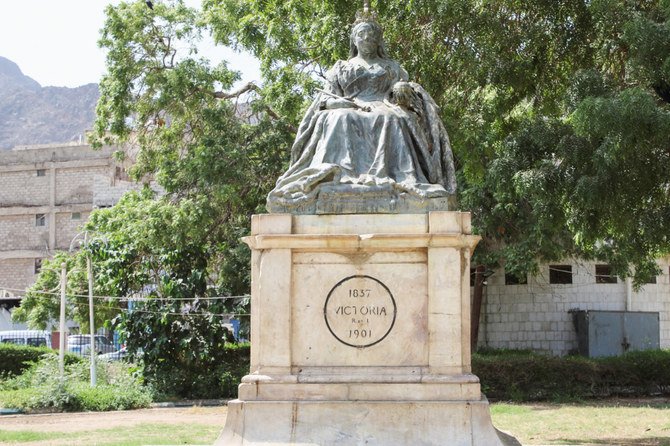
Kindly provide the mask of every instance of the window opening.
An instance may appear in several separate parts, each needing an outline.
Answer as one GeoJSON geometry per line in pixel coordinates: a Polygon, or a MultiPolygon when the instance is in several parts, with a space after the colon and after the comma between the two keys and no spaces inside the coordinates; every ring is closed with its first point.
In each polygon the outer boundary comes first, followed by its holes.
{"type": "Polygon", "coordinates": [[[505,285],[520,285],[527,284],[527,275],[524,275],[524,276],[520,278],[513,274],[507,273],[505,273],[505,285]]]}
{"type": "Polygon", "coordinates": [[[549,270],[550,284],[573,284],[572,271],[572,265],[550,265],[549,270]]]}
{"type": "Polygon", "coordinates": [[[614,284],[618,282],[617,276],[613,274],[611,265],[602,264],[595,266],[595,274],[596,272],[595,279],[596,283],[601,284],[614,284]]]}

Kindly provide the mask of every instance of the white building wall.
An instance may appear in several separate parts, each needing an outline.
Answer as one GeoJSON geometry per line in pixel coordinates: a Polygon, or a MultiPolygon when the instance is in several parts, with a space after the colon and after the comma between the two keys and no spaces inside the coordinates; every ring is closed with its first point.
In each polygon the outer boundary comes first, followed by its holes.
{"type": "Polygon", "coordinates": [[[28,329],[27,325],[22,323],[16,323],[12,322],[11,316],[11,312],[5,308],[0,307],[0,331],[11,330],[19,330],[28,329]]]}
{"type": "MultiPolygon", "coordinates": [[[[626,282],[619,279],[617,284],[600,284],[595,281],[595,262],[573,261],[560,262],[572,265],[573,284],[549,284],[549,264],[540,265],[540,274],[528,278],[528,283],[520,285],[505,285],[504,271],[498,271],[487,279],[480,325],[479,345],[495,348],[528,349],[559,355],[565,355],[577,349],[577,339],[570,309],[622,311],[627,309],[626,282]]],[[[670,259],[659,260],[662,273],[657,278],[657,284],[648,284],[632,295],[630,311],[648,311],[659,312],[661,348],[670,348],[670,259]]]]}

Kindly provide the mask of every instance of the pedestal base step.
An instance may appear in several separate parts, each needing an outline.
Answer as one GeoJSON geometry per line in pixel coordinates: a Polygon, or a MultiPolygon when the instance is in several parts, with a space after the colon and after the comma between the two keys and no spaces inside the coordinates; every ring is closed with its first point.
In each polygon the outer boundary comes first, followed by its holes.
{"type": "Polygon", "coordinates": [[[438,445],[459,446],[506,446],[519,445],[512,439],[502,440],[491,423],[488,400],[482,399],[469,401],[262,401],[246,401],[236,400],[229,402],[225,429],[215,444],[229,446],[276,446],[289,445],[312,446],[434,446],[438,445]]]}

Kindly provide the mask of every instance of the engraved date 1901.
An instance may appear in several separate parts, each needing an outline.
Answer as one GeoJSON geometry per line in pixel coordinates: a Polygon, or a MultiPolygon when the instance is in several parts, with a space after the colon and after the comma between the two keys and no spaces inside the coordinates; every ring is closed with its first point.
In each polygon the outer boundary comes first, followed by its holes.
{"type": "Polygon", "coordinates": [[[366,329],[361,330],[357,329],[352,329],[350,330],[349,331],[349,338],[367,338],[372,337],[372,330],[366,329]]]}

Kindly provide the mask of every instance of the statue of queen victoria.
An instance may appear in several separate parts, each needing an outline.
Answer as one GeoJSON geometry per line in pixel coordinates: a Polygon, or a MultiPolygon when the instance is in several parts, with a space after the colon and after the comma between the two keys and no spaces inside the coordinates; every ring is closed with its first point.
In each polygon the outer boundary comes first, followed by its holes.
{"type": "Polygon", "coordinates": [[[440,119],[438,107],[430,96],[419,84],[408,81],[408,74],[396,61],[389,58],[385,50],[381,26],[367,10],[355,22],[350,35],[350,60],[339,61],[327,72],[325,85],[307,111],[301,123],[292,149],[290,168],[277,180],[276,187],[268,194],[267,205],[269,212],[306,214],[351,213],[421,213],[433,210],[452,210],[456,188],[453,157],[447,133],[440,119]]]}

